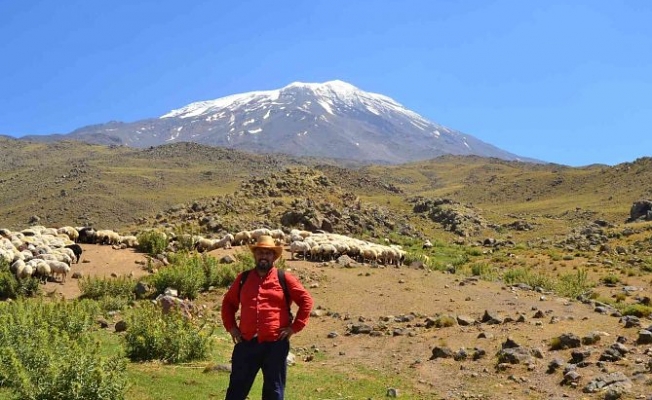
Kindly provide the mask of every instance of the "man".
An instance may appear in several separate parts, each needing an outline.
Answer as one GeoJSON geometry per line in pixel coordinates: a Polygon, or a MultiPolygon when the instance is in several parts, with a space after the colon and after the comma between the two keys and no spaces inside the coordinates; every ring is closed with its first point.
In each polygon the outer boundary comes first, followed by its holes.
{"type": "Polygon", "coordinates": [[[272,237],[263,235],[259,237],[256,244],[250,246],[255,262],[255,268],[238,276],[223,298],[221,313],[223,325],[230,334],[235,344],[232,355],[232,368],[226,400],[243,400],[247,397],[258,371],[262,368],[263,378],[262,400],[283,400],[287,369],[287,356],[289,352],[289,340],[292,335],[302,330],[307,324],[313,303],[311,296],[297,278],[287,273],[284,273],[286,290],[284,290],[274,263],[282,255],[282,247],[276,245],[272,237]],[[289,307],[292,301],[299,306],[295,320],[292,320],[289,307]],[[237,324],[235,314],[241,307],[239,327],[237,324]],[[246,278],[241,284],[242,276],[246,273],[246,278]],[[287,300],[285,293],[289,295],[287,300]]]}

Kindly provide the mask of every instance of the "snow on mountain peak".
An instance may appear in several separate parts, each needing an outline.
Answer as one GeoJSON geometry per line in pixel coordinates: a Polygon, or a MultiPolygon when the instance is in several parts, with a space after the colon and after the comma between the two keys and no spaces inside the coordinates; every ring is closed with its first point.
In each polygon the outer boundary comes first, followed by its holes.
{"type": "Polygon", "coordinates": [[[388,112],[398,112],[406,115],[411,118],[417,118],[423,123],[427,123],[421,116],[409,110],[389,97],[379,94],[364,91],[346,82],[339,80],[332,80],[322,83],[314,83],[294,82],[280,89],[264,91],[255,91],[232,95],[212,100],[196,102],[169,112],[159,118],[190,118],[212,113],[216,114],[225,109],[233,110],[238,107],[255,103],[261,105],[274,103],[286,94],[298,89],[303,89],[312,92],[317,98],[317,103],[321,105],[328,114],[334,114],[338,104],[350,107],[362,106],[372,113],[378,115],[388,112]]]}

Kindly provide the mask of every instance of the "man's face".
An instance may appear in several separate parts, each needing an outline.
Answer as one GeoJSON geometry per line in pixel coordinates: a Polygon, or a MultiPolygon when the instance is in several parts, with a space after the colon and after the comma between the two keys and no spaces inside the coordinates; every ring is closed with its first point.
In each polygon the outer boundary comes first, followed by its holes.
{"type": "Polygon", "coordinates": [[[270,270],[272,266],[275,259],[275,254],[274,250],[270,249],[257,248],[254,252],[254,257],[256,265],[256,268],[262,271],[266,271],[270,270]]]}

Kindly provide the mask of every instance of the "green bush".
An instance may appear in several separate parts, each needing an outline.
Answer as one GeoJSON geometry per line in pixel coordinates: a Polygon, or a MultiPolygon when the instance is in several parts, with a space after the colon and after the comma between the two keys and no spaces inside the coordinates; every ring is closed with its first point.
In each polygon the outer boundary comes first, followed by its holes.
{"type": "Polygon", "coordinates": [[[46,303],[42,301],[19,301],[2,305],[0,311],[0,385],[8,388],[14,392],[15,398],[40,400],[51,399],[124,399],[126,388],[126,364],[123,357],[115,356],[107,359],[100,356],[98,345],[89,334],[90,326],[98,308],[86,302],[64,302],[46,303]]]}
{"type": "Polygon", "coordinates": [[[497,269],[486,263],[475,263],[471,265],[471,274],[474,276],[478,276],[486,280],[492,281],[496,279],[498,275],[497,269]]]}
{"type": "Polygon", "coordinates": [[[144,303],[141,307],[133,309],[133,313],[128,317],[128,327],[125,338],[127,357],[134,361],[159,360],[171,363],[180,363],[207,359],[213,344],[211,340],[213,329],[205,329],[205,325],[197,325],[192,321],[179,312],[171,312],[167,314],[162,314],[161,309],[149,303],[144,303]]]}
{"type": "Polygon", "coordinates": [[[148,254],[153,255],[159,254],[164,252],[167,247],[168,243],[167,237],[165,233],[155,230],[148,231],[142,232],[137,235],[138,243],[138,250],[148,254]]]}
{"type": "MultiPolygon", "coordinates": [[[[179,296],[194,300],[201,291],[207,290],[211,287],[226,287],[233,283],[238,273],[253,267],[253,258],[249,252],[235,254],[236,262],[231,264],[220,264],[215,257],[203,254],[181,252],[170,257],[170,265],[162,269],[157,273],[146,279],[155,289],[156,295],[164,293],[165,289],[169,287],[179,290],[179,296]]],[[[276,263],[279,268],[285,267],[282,260],[276,263]]]]}
{"type": "Polygon", "coordinates": [[[514,284],[523,283],[533,287],[539,287],[550,290],[554,289],[554,281],[548,276],[542,273],[534,271],[529,268],[516,268],[507,270],[503,274],[503,281],[507,284],[514,284]]]}
{"type": "Polygon", "coordinates": [[[0,270],[0,300],[5,299],[15,299],[19,296],[20,292],[20,283],[12,273],[8,270],[0,270]]]}
{"type": "Polygon", "coordinates": [[[191,256],[186,253],[181,253],[170,260],[170,265],[160,270],[156,274],[149,276],[148,280],[155,288],[157,294],[163,294],[168,287],[178,290],[180,298],[195,299],[205,286],[206,276],[202,263],[202,256],[195,254],[191,256]]]}
{"type": "Polygon", "coordinates": [[[25,279],[18,279],[10,271],[10,265],[8,261],[3,258],[0,258],[0,300],[5,299],[15,299],[19,297],[32,297],[41,294],[41,286],[38,279],[30,277],[25,279]]]}
{"type": "Polygon", "coordinates": [[[572,273],[561,275],[558,282],[555,286],[555,290],[559,295],[572,298],[576,298],[590,291],[590,290],[594,285],[589,281],[587,269],[579,269],[576,273],[572,273]]]}
{"type": "Polygon", "coordinates": [[[610,274],[601,278],[600,280],[603,284],[610,285],[614,285],[620,282],[620,278],[616,275],[614,274],[610,274]]]}
{"type": "Polygon", "coordinates": [[[627,306],[622,310],[622,314],[626,316],[629,315],[636,316],[640,318],[646,318],[652,316],[652,307],[641,304],[634,304],[627,306]]]}
{"type": "Polygon", "coordinates": [[[78,283],[81,293],[81,298],[98,300],[99,299],[107,296],[114,297],[121,297],[131,299],[135,297],[135,291],[136,281],[128,277],[109,278],[89,277],[79,279],[78,283]]]}

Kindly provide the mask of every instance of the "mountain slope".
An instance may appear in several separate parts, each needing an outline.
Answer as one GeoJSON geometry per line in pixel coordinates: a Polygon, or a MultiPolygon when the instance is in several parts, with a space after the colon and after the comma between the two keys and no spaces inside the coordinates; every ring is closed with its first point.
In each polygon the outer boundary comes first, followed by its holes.
{"type": "MultiPolygon", "coordinates": [[[[465,134],[431,122],[388,97],[363,91],[343,81],[332,81],[321,84],[295,82],[281,89],[237,94],[213,100],[193,103],[167,113],[159,118],[142,120],[131,123],[113,122],[85,127],[68,134],[64,138],[100,144],[121,144],[136,147],[146,147],[184,141],[256,152],[283,153],[291,155],[351,159],[374,163],[399,163],[429,159],[445,154],[493,157],[508,160],[532,161],[510,153],[465,134]]],[[[49,140],[45,137],[24,137],[33,140],[49,140]]]]}

